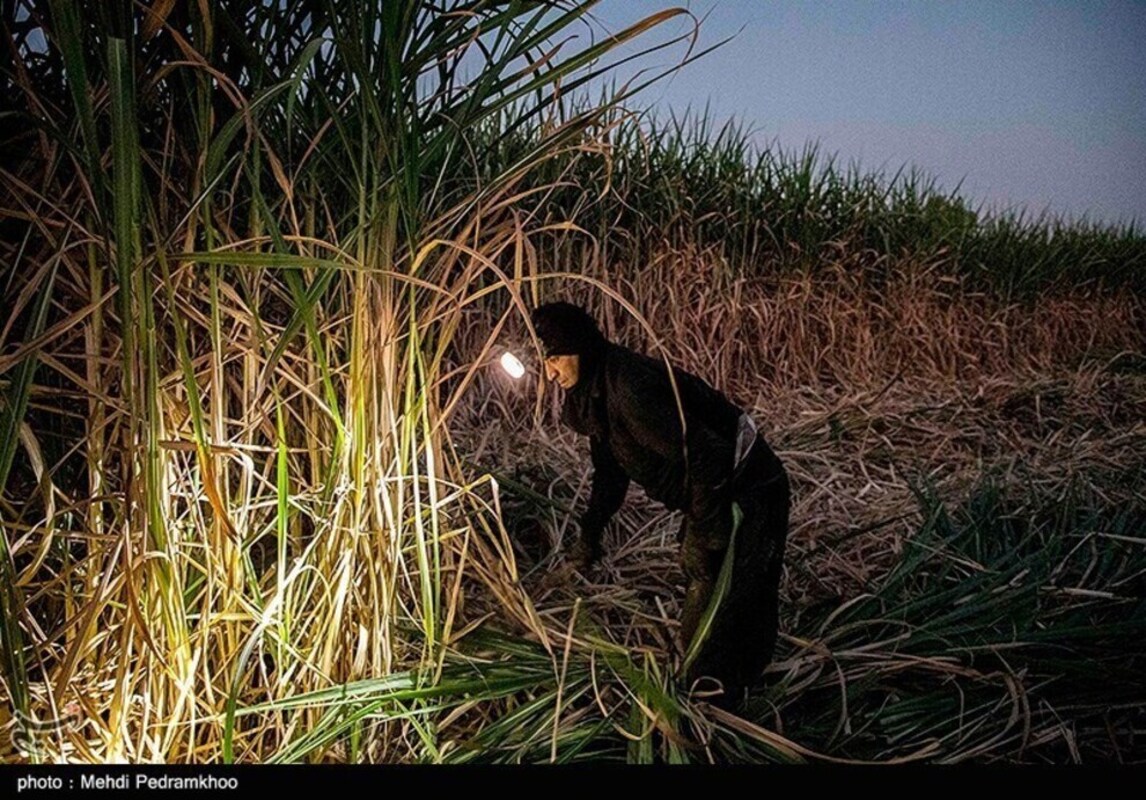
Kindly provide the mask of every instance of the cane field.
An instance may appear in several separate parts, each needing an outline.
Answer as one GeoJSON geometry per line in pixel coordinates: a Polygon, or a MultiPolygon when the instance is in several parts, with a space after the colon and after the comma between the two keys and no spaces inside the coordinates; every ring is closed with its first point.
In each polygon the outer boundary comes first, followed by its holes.
{"type": "Polygon", "coordinates": [[[1125,763],[1146,761],[1146,236],[1141,229],[1023,212],[989,213],[911,167],[879,175],[844,166],[814,146],[793,153],[756,145],[746,125],[643,106],[641,87],[703,55],[703,46],[669,33],[688,13],[671,7],[626,30],[601,31],[590,3],[484,0],[132,2],[20,0],[4,4],[0,172],[0,759],[6,762],[331,763],[1125,763]],[[590,487],[587,445],[558,422],[559,396],[539,378],[528,310],[553,298],[585,304],[615,339],[693,370],[751,412],[791,473],[794,494],[776,656],[741,713],[723,711],[677,680],[674,638],[684,588],[674,537],[678,520],[635,489],[606,531],[603,567],[583,576],[563,556],[590,487]],[[496,367],[508,347],[533,370],[516,384],[496,367]],[[643,73],[628,58],[645,50],[673,66],[643,73]]]}

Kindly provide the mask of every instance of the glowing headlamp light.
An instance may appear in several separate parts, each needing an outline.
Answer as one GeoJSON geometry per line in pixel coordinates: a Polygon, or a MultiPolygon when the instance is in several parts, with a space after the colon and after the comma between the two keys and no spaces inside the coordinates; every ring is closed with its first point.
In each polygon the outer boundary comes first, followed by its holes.
{"type": "Polygon", "coordinates": [[[500,363],[502,367],[509,376],[515,380],[523,377],[526,373],[526,369],[522,362],[514,355],[507,351],[501,356],[500,363]]]}

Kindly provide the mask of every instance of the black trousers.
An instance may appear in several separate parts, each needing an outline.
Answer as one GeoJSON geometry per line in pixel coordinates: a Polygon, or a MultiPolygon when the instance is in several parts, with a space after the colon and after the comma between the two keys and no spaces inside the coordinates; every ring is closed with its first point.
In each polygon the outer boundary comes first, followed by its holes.
{"type": "MultiPolygon", "coordinates": [[[[709,635],[685,678],[691,682],[704,676],[720,680],[729,696],[756,682],[772,657],[778,632],[779,612],[778,592],[789,522],[790,486],[787,474],[779,460],[763,442],[759,441],[750,454],[743,470],[733,487],[732,498],[741,508],[743,519],[735,537],[731,582],[714,619],[709,635]]],[[[682,556],[689,579],[681,632],[691,638],[692,630],[714,590],[714,580],[726,551],[709,551],[710,566],[700,574],[688,568],[697,555],[688,553],[690,535],[685,533],[682,556]]]]}

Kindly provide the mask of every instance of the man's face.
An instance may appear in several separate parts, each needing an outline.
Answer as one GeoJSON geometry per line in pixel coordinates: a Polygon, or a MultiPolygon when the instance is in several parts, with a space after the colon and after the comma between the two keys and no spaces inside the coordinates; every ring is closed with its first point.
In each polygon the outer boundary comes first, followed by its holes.
{"type": "Polygon", "coordinates": [[[555,381],[562,388],[566,390],[570,389],[576,385],[579,379],[579,355],[552,355],[546,357],[544,362],[547,379],[555,381]]]}

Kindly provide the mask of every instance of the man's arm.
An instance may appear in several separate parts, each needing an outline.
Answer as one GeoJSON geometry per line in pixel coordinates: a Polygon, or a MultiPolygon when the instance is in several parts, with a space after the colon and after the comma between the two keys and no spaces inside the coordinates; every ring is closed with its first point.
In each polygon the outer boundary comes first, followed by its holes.
{"type": "Polygon", "coordinates": [[[711,599],[731,534],[733,521],[728,483],[733,464],[735,443],[715,432],[703,415],[690,414],[685,437],[681,436],[680,413],[666,375],[662,384],[653,375],[630,383],[630,391],[625,393],[625,424],[640,443],[667,459],[686,457],[688,471],[687,496],[683,498],[685,515],[679,535],[681,540],[680,558],[688,583],[681,619],[680,638],[681,653],[687,652],[703,614],[711,599]]]}
{"type": "Polygon", "coordinates": [[[592,485],[588,507],[579,520],[581,534],[580,559],[589,562],[595,561],[601,556],[601,540],[604,527],[623,503],[631,479],[618,463],[605,440],[598,437],[592,437],[590,441],[591,456],[593,465],[592,485]]]}

